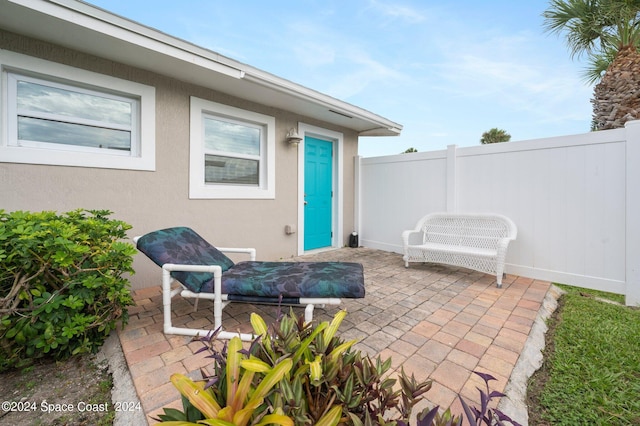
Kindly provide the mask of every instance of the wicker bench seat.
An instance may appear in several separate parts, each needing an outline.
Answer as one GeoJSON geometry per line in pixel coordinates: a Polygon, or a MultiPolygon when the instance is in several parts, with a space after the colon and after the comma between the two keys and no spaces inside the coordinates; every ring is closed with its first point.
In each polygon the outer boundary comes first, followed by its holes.
{"type": "Polygon", "coordinates": [[[507,217],[495,214],[472,214],[432,213],[422,218],[413,230],[409,230],[402,233],[405,266],[408,267],[410,262],[425,262],[438,263],[458,266],[496,275],[497,286],[501,288],[508,245],[517,235],[517,229],[514,223],[507,217]]]}

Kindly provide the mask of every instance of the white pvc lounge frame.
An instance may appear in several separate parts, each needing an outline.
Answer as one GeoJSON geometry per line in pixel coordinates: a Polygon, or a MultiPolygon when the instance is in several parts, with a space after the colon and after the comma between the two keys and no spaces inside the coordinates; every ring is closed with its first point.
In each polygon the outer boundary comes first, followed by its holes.
{"type": "MultiPolygon", "coordinates": [[[[242,301],[230,301],[227,294],[222,294],[222,270],[220,265],[195,265],[173,264],[167,263],[162,266],[163,325],[163,330],[165,334],[196,336],[204,337],[216,330],[220,330],[216,337],[220,339],[230,339],[234,337],[239,337],[244,341],[251,341],[258,337],[252,334],[227,331],[222,328],[222,311],[230,302],[243,303],[251,303],[242,301]],[[214,326],[212,330],[176,327],[172,323],[172,313],[171,304],[172,298],[178,294],[186,298],[196,298],[195,308],[197,309],[197,299],[214,300],[214,326]],[[189,290],[170,275],[174,271],[197,272],[204,272],[214,274],[214,293],[196,293],[189,290]],[[172,289],[174,282],[181,286],[172,289]]],[[[323,306],[328,305],[341,305],[341,298],[299,298],[299,305],[305,306],[305,322],[310,323],[313,319],[313,313],[315,305],[323,306]]],[[[217,249],[224,253],[238,253],[248,255],[251,261],[256,261],[256,250],[252,248],[222,248],[217,249]]],[[[133,241],[137,243],[139,237],[135,237],[133,241]]]]}

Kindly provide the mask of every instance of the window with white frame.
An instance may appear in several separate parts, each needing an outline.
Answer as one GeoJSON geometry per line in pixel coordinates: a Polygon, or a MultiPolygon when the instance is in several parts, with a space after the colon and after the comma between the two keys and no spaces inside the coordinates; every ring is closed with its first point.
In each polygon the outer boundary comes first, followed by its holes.
{"type": "Polygon", "coordinates": [[[273,117],[193,97],[191,101],[190,144],[190,198],[251,199],[264,199],[275,198],[275,121],[273,117]]]}
{"type": "Polygon", "coordinates": [[[0,51],[0,63],[2,67],[2,109],[5,129],[0,147],[0,161],[9,162],[122,169],[155,170],[155,88],[46,61],[12,52],[0,51]]]}

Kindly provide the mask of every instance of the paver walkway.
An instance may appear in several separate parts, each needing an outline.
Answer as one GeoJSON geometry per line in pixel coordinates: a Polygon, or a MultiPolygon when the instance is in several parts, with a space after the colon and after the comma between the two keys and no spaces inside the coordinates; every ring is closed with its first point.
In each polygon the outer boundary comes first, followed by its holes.
{"type": "MultiPolygon", "coordinates": [[[[499,380],[492,382],[492,390],[503,391],[519,358],[538,312],[550,287],[550,283],[531,279],[507,275],[500,290],[495,285],[495,277],[465,269],[444,266],[412,264],[410,268],[405,268],[400,255],[366,248],[345,248],[297,258],[309,261],[346,261],[363,263],[365,273],[366,298],[352,300],[346,299],[340,307],[316,308],[313,319],[319,321],[330,320],[338,309],[346,308],[348,313],[340,328],[341,335],[345,340],[360,339],[355,347],[371,355],[379,354],[385,359],[391,357],[393,371],[399,371],[400,367],[420,380],[433,379],[433,388],[426,393],[429,405],[451,406],[454,413],[461,413],[458,392],[469,402],[477,404],[479,397],[477,388],[484,384],[472,371],[488,372],[499,380]]],[[[194,354],[202,345],[188,337],[164,335],[162,331],[162,300],[160,286],[135,291],[136,306],[130,309],[130,322],[119,335],[125,357],[143,408],[149,419],[162,412],[163,407],[181,408],[178,393],[168,380],[177,371],[199,379],[200,369],[211,365],[206,352],[194,354]]],[[[194,312],[193,301],[175,297],[174,302],[174,325],[185,324],[190,327],[212,327],[212,302],[200,299],[198,310],[194,312]]],[[[250,331],[249,312],[256,311],[268,322],[273,319],[276,307],[231,304],[224,311],[223,324],[227,330],[250,331]]]]}

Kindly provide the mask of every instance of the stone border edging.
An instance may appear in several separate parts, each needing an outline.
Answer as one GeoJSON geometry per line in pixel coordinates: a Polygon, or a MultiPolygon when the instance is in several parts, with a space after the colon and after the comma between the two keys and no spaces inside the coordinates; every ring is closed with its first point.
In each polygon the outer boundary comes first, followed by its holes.
{"type": "Polygon", "coordinates": [[[552,284],[549,289],[532,327],[524,348],[513,370],[504,392],[506,396],[501,399],[498,405],[498,409],[522,425],[528,425],[528,410],[526,401],[528,380],[542,365],[543,359],[542,351],[545,346],[545,335],[548,329],[547,321],[558,306],[558,299],[565,292],[552,284]]]}
{"type": "MultiPolygon", "coordinates": [[[[126,403],[122,406],[128,410],[116,411],[113,426],[148,425],[148,421],[138,396],[122,350],[118,334],[114,330],[105,341],[99,353],[108,363],[113,382],[111,397],[113,403],[117,402],[126,403]],[[136,407],[130,410],[128,408],[136,407]]],[[[114,409],[113,404],[110,409],[114,409]]]]}

